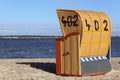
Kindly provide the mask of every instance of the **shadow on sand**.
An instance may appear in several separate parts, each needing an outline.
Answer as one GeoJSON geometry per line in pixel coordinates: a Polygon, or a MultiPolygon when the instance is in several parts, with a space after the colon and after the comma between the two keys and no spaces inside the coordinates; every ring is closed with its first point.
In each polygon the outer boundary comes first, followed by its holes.
{"type": "Polygon", "coordinates": [[[54,63],[48,63],[36,62],[18,62],[15,64],[24,64],[29,65],[34,68],[41,69],[48,72],[56,74],[56,64],[54,63]]]}

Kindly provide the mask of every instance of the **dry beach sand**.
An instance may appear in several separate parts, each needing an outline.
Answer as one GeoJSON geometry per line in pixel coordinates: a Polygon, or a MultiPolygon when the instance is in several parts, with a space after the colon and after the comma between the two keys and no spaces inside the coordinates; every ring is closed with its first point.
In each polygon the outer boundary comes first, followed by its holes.
{"type": "Polygon", "coordinates": [[[38,59],[0,59],[0,80],[120,80],[120,58],[112,58],[112,71],[104,75],[96,76],[92,76],[92,77],[90,76],[77,77],[73,76],[75,77],[66,76],[68,77],[64,76],[60,76],[55,74],[55,59],[45,58],[42,58],[38,59]]]}

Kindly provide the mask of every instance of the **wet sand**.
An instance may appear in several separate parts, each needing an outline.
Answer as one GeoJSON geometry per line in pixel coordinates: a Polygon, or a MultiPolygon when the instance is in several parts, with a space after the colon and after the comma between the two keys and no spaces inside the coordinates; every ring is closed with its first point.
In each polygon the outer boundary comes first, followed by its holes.
{"type": "Polygon", "coordinates": [[[108,73],[104,75],[96,76],[87,76],[79,77],[73,76],[75,77],[67,76],[62,76],[54,74],[56,73],[55,71],[56,67],[55,60],[54,58],[40,58],[38,59],[0,59],[0,80],[120,80],[120,58],[112,58],[111,63],[112,61],[112,71],[111,71],[108,73]]]}

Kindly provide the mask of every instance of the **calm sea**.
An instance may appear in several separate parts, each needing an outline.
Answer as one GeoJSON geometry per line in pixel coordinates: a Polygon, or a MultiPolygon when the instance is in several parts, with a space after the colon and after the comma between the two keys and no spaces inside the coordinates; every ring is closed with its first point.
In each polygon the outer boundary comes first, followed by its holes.
{"type": "MultiPolygon", "coordinates": [[[[0,58],[55,58],[55,38],[39,38],[37,39],[0,39],[0,58]]],[[[112,38],[112,57],[120,57],[120,38],[112,38]]]]}

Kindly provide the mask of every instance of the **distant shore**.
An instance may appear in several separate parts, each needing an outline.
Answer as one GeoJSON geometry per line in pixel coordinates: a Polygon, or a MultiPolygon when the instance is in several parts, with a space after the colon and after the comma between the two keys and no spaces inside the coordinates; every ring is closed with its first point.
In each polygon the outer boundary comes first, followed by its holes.
{"type": "MultiPolygon", "coordinates": [[[[9,39],[10,38],[17,39],[21,38],[19,39],[24,38],[57,38],[61,36],[47,36],[35,35],[0,35],[0,38],[3,39],[9,39]]],[[[120,36],[112,36],[112,38],[120,38],[120,36]]]]}
{"type": "Polygon", "coordinates": [[[9,35],[3,35],[5,36],[0,36],[0,38],[4,39],[15,38],[13,39],[18,39],[21,38],[19,39],[24,38],[57,38],[61,36],[46,36],[34,35],[11,35],[13,36],[9,35]]]}

